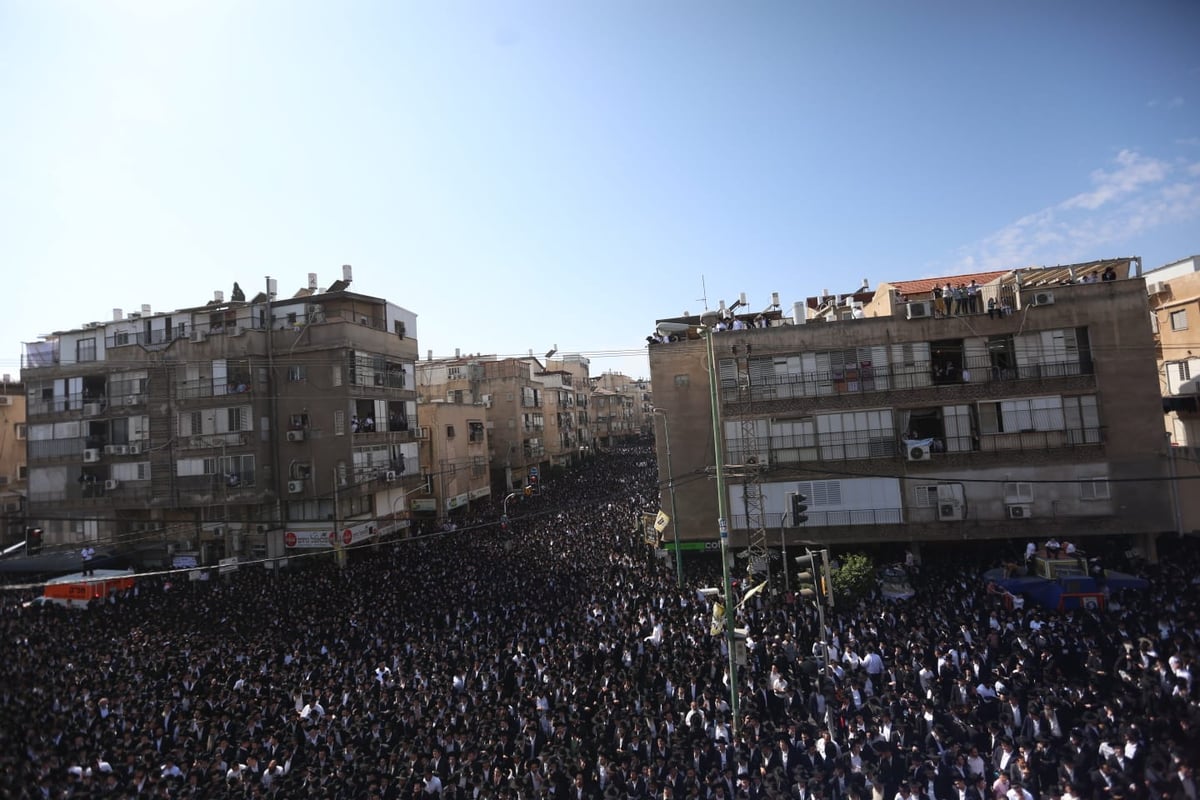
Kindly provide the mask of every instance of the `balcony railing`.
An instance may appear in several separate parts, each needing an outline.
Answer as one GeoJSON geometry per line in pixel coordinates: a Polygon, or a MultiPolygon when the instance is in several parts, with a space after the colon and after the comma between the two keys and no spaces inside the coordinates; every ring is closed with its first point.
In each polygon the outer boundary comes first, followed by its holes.
{"type": "MultiPolygon", "coordinates": [[[[803,527],[838,527],[900,524],[904,521],[902,508],[888,508],[820,511],[810,508],[806,513],[808,520],[803,527]]],[[[764,514],[765,527],[768,532],[777,531],[785,521],[781,512],[764,514]]],[[[748,515],[743,514],[735,514],[730,516],[734,529],[747,529],[750,523],[748,515]]],[[[801,529],[789,527],[788,532],[801,529]]]]}
{"type": "MultiPolygon", "coordinates": [[[[1094,364],[1086,353],[1076,360],[1020,365],[997,365],[990,356],[965,359],[917,362],[912,364],[875,366],[867,364],[823,371],[754,378],[749,388],[751,400],[785,399],[919,389],[960,384],[1000,383],[1063,378],[1094,374],[1094,364]]],[[[723,381],[722,396],[726,403],[743,399],[740,388],[723,381]]]]}
{"type": "Polygon", "coordinates": [[[247,395],[252,393],[254,388],[252,382],[246,379],[230,379],[226,382],[216,384],[211,377],[190,381],[180,381],[175,384],[177,396],[181,399],[197,399],[218,396],[247,395]]]}
{"type": "Polygon", "coordinates": [[[231,432],[225,433],[201,434],[178,438],[181,449],[203,449],[222,448],[244,446],[249,442],[250,434],[246,432],[231,432]]]}
{"type": "MultiPolygon", "coordinates": [[[[767,446],[766,465],[826,461],[832,462],[863,459],[907,457],[901,435],[888,431],[869,431],[861,434],[819,438],[816,434],[772,436],[758,443],[767,446]]],[[[933,460],[956,454],[975,452],[1018,452],[1100,445],[1105,442],[1105,427],[1098,426],[1063,430],[1029,431],[934,437],[926,455],[933,460]]],[[[732,465],[746,464],[751,457],[758,456],[758,463],[763,463],[763,451],[755,452],[744,446],[741,440],[730,440],[727,450],[727,462],[732,465]]]]}

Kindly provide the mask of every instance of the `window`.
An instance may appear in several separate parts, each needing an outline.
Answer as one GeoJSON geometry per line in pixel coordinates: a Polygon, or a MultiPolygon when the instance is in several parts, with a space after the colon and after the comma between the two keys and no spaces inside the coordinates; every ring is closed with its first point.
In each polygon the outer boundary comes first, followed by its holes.
{"type": "Polygon", "coordinates": [[[28,466],[24,464],[18,465],[18,480],[27,480],[28,476],[28,466]]]}
{"type": "Polygon", "coordinates": [[[227,409],[227,421],[228,425],[227,430],[231,432],[235,432],[249,430],[248,418],[249,416],[247,407],[235,407],[227,409]]]}
{"type": "Polygon", "coordinates": [[[1177,363],[1179,378],[1180,381],[1186,381],[1190,379],[1190,363],[1187,361],[1182,361],[1177,363]]]}
{"type": "Polygon", "coordinates": [[[397,336],[402,339],[406,337],[406,327],[404,322],[397,319],[394,323],[394,331],[397,336]]]}
{"type": "Polygon", "coordinates": [[[821,460],[834,460],[885,457],[895,455],[897,444],[891,409],[872,410],[820,415],[816,417],[818,442],[821,460]]]}
{"type": "Polygon", "coordinates": [[[293,365],[288,368],[287,379],[290,382],[298,382],[306,380],[306,365],[293,365]]]}
{"type": "Polygon", "coordinates": [[[334,425],[334,435],[339,436],[345,435],[345,412],[342,410],[335,410],[333,419],[334,425]]]}
{"type": "Polygon", "coordinates": [[[1171,329],[1177,331],[1188,329],[1187,313],[1186,309],[1181,309],[1170,312],[1170,321],[1171,329]]]}
{"type": "Polygon", "coordinates": [[[1026,503],[1032,501],[1033,497],[1033,484],[1029,482],[1005,482],[1004,487],[1005,503],[1026,503]]]}
{"type": "Polygon", "coordinates": [[[80,339],[76,344],[76,356],[78,362],[96,361],[96,338],[80,339]]]}
{"type": "Polygon", "coordinates": [[[480,421],[468,421],[469,439],[470,442],[484,442],[485,434],[484,424],[480,421]]]}
{"type": "Polygon", "coordinates": [[[1104,478],[1093,478],[1089,479],[1082,479],[1079,484],[1080,488],[1080,499],[1089,501],[1094,500],[1105,500],[1110,498],[1110,492],[1108,480],[1104,478]]]}
{"type": "Polygon", "coordinates": [[[1060,431],[1065,429],[1062,398],[1057,396],[1016,399],[979,404],[979,415],[980,433],[985,434],[1012,433],[1026,431],[1060,431]]]}
{"type": "Polygon", "coordinates": [[[27,428],[25,423],[17,423],[15,426],[15,435],[18,440],[22,440],[26,439],[27,433],[27,428]]]}
{"type": "Polygon", "coordinates": [[[453,425],[446,425],[446,438],[451,439],[455,437],[455,430],[453,425]]]}
{"type": "Polygon", "coordinates": [[[914,487],[914,502],[917,507],[937,507],[938,503],[938,494],[937,485],[923,485],[914,487]]]}
{"type": "Polygon", "coordinates": [[[1097,404],[1097,399],[1093,394],[1063,398],[1063,409],[1069,444],[1096,444],[1101,442],[1101,429],[1097,404]]]}

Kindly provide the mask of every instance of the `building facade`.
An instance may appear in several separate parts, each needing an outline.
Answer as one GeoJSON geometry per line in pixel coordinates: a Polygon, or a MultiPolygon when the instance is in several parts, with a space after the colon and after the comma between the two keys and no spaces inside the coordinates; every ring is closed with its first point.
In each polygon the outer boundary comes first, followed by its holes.
{"type": "Polygon", "coordinates": [[[624,374],[615,372],[606,372],[592,378],[591,385],[595,440],[600,447],[612,447],[631,441],[649,428],[651,407],[649,383],[643,379],[636,380],[624,374]]]}
{"type": "Polygon", "coordinates": [[[26,397],[23,384],[13,381],[7,373],[0,384],[0,549],[24,541],[26,524],[25,511],[25,497],[27,489],[26,440],[27,436],[26,411],[26,397]]]}
{"type": "Polygon", "coordinates": [[[219,291],[203,306],[156,314],[148,306],[127,315],[115,308],[111,320],[57,333],[25,346],[23,373],[28,403],[29,517],[42,522],[48,546],[90,541],[119,548],[156,548],[187,552],[206,564],[222,557],[281,556],[338,541],[354,542],[402,525],[403,496],[420,482],[416,433],[416,315],[385,300],[349,291],[351,276],[347,266],[342,279],[320,292],[311,273],[308,288],[281,300],[269,280],[267,290],[248,300],[237,286],[228,302],[219,291]]]}
{"type": "Polygon", "coordinates": [[[419,431],[421,472],[425,489],[412,498],[411,507],[416,514],[416,519],[442,522],[469,512],[472,503],[486,498],[491,494],[488,461],[488,447],[486,410],[482,403],[454,403],[442,398],[434,398],[420,405],[421,425],[419,431]]]}
{"type": "MultiPolygon", "coordinates": [[[[1010,313],[989,312],[985,297],[960,313],[926,313],[933,297],[902,289],[903,302],[873,309],[875,315],[829,316],[827,322],[811,323],[800,302],[791,319],[776,313],[756,326],[717,331],[715,317],[671,318],[658,324],[673,340],[649,345],[655,404],[670,421],[672,468],[676,497],[678,535],[683,542],[716,542],[718,507],[712,479],[715,463],[708,345],[713,349],[731,541],[737,547],[753,542],[903,542],[1063,538],[1074,540],[1100,534],[1155,534],[1171,529],[1173,507],[1162,424],[1147,300],[1136,259],[1081,265],[1078,279],[1069,269],[1012,271],[991,281],[996,298],[1011,298],[1010,313]],[[808,523],[798,529],[788,524],[789,494],[806,495],[808,523]],[[1082,278],[1112,266],[1114,279],[1082,278]]],[[[900,283],[881,285],[875,297],[894,297],[900,283]]],[[[659,441],[658,464],[666,465],[665,443],[659,441]]]]}

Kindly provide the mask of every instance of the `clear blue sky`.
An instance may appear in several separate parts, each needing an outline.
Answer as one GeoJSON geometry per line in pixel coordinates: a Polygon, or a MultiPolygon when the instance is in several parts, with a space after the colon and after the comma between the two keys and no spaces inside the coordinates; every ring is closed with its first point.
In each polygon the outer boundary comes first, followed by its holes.
{"type": "Polygon", "coordinates": [[[737,2],[626,0],[518,2],[240,2],[0,0],[0,247],[7,303],[0,321],[0,371],[19,373],[22,342],[148,303],[157,311],[201,304],[237,281],[252,294],[270,274],[288,294],[317,272],[323,288],[352,263],[357,291],[388,298],[416,312],[421,352],[543,353],[551,347],[592,355],[592,368],[647,376],[644,341],[656,318],[702,309],[702,276],[710,306],[744,291],[757,309],[777,290],[785,305],[821,290],[848,291],[860,283],[1138,254],[1148,269],[1200,252],[1200,2],[918,2],[737,2]]]}

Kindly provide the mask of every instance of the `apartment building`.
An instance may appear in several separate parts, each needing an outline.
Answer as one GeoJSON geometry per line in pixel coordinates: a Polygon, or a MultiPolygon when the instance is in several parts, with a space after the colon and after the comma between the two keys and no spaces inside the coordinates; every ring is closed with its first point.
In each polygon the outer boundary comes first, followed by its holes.
{"type": "Polygon", "coordinates": [[[486,410],[482,403],[455,403],[438,396],[420,404],[421,425],[418,431],[420,469],[424,488],[412,498],[410,506],[418,520],[438,522],[466,513],[473,502],[487,498],[491,493],[488,460],[488,446],[486,410]]]}
{"type": "Polygon", "coordinates": [[[590,452],[592,448],[593,437],[590,413],[590,360],[579,354],[565,354],[555,359],[546,360],[547,373],[561,373],[565,376],[558,382],[558,398],[553,398],[557,403],[552,422],[558,435],[548,435],[547,439],[551,449],[551,464],[563,466],[573,463],[590,452]]]}
{"type": "MultiPolygon", "coordinates": [[[[418,363],[418,388],[422,406],[441,399],[448,404],[478,405],[484,414],[492,492],[501,496],[528,484],[530,468],[537,469],[547,465],[545,386],[541,377],[545,370],[538,358],[501,358],[479,355],[464,357],[457,355],[454,359],[426,360],[418,363]]],[[[429,464],[431,472],[437,466],[429,464]]]]}
{"type": "MultiPolygon", "coordinates": [[[[1181,485],[1189,485],[1200,476],[1200,256],[1190,256],[1145,273],[1146,288],[1151,306],[1151,322],[1154,333],[1165,434],[1171,446],[1172,466],[1181,485]]],[[[1176,491],[1180,507],[1176,526],[1181,531],[1200,531],[1200,496],[1193,492],[1176,491]]]]}
{"type": "Polygon", "coordinates": [[[649,383],[644,379],[634,379],[622,373],[608,371],[592,378],[591,383],[595,439],[601,447],[613,447],[629,441],[650,427],[651,408],[649,383]]]}
{"type": "Polygon", "coordinates": [[[26,447],[26,403],[24,387],[20,382],[13,381],[11,375],[5,374],[0,385],[0,549],[24,541],[26,523],[24,509],[27,480],[26,447]]]}
{"type": "Polygon", "coordinates": [[[223,557],[268,556],[273,559],[338,542],[352,542],[402,526],[405,495],[420,484],[415,388],[416,314],[383,299],[350,291],[351,270],[345,266],[342,278],[321,291],[312,273],[306,287],[282,299],[273,280],[250,300],[236,284],[228,301],[220,291],[206,304],[163,313],[113,311],[111,321],[90,323],[25,344],[22,373],[28,406],[29,516],[43,527],[47,546],[93,541],[115,547],[163,547],[207,563],[223,557]]]}
{"type": "MultiPolygon", "coordinates": [[[[712,346],[727,486],[728,514],[732,545],[820,542],[824,544],[1063,538],[1074,541],[1100,534],[1131,534],[1149,547],[1155,534],[1172,529],[1173,502],[1155,366],[1147,300],[1137,258],[883,285],[849,314],[817,313],[821,303],[796,302],[789,317],[777,310],[723,321],[713,315],[660,319],[658,329],[672,341],[651,343],[649,353],[655,404],[670,421],[679,538],[689,547],[704,547],[718,538],[708,345],[712,346]],[[966,291],[973,281],[975,299],[945,313],[934,292],[947,282],[966,291]],[[807,495],[808,523],[798,529],[788,525],[789,494],[807,495]]],[[[664,441],[658,441],[658,464],[667,464],[664,441]]]]}

